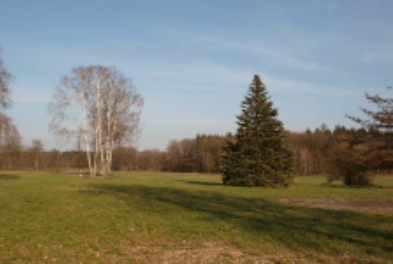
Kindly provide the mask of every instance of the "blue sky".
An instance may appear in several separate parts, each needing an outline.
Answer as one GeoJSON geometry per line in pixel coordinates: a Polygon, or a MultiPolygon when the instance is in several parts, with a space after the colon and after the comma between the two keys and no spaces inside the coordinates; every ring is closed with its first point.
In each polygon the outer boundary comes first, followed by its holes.
{"type": "Polygon", "coordinates": [[[359,106],[369,106],[364,97],[364,92],[384,94],[386,86],[392,86],[393,60],[393,1],[344,0],[296,1],[229,0],[103,1],[34,1],[2,0],[0,11],[0,45],[3,50],[1,54],[6,67],[17,79],[11,83],[14,106],[8,112],[18,127],[27,146],[35,138],[41,139],[47,149],[68,147],[59,145],[48,129],[50,115],[47,111],[47,104],[62,76],[69,74],[72,67],[98,64],[116,67],[133,80],[134,84],[145,99],[142,121],[143,131],[137,145],[138,149],[154,148],[165,149],[169,140],[193,137],[198,133],[223,134],[236,131],[236,115],[240,113],[240,105],[254,74],[259,74],[264,82],[286,128],[295,131],[303,131],[308,127],[313,129],[325,122],[330,128],[337,124],[352,125],[345,117],[346,113],[361,116],[359,106]]]}

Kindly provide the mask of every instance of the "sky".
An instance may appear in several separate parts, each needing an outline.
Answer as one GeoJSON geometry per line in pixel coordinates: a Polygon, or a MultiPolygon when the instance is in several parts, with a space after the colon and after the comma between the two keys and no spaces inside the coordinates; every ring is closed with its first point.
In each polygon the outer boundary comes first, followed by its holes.
{"type": "Polygon", "coordinates": [[[162,0],[131,1],[111,0],[62,1],[0,0],[0,45],[5,68],[16,77],[11,84],[13,107],[7,111],[20,131],[25,145],[30,145],[33,139],[40,139],[48,150],[70,148],[70,144],[61,143],[47,129],[51,118],[47,105],[62,77],[70,74],[73,67],[92,65],[114,66],[130,78],[145,101],[141,119],[142,133],[135,146],[141,150],[155,148],[164,150],[170,140],[194,137],[197,133],[220,134],[236,131],[236,115],[240,114],[240,104],[255,73],[261,77],[286,129],[301,132],[307,128],[315,129],[325,122],[331,129],[336,125],[356,126],[344,116],[348,114],[362,117],[359,106],[372,108],[363,95],[367,93],[384,95],[387,86],[392,86],[393,60],[393,1],[389,0],[298,0],[278,0],[274,1],[252,0],[162,0]]]}

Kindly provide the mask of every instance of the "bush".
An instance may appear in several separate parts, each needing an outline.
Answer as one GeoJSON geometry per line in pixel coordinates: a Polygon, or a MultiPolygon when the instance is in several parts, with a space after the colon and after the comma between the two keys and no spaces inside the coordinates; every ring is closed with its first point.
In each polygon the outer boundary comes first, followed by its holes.
{"type": "Polygon", "coordinates": [[[364,136],[345,134],[335,135],[335,140],[330,155],[329,173],[327,178],[328,182],[339,180],[347,185],[366,186],[371,184],[371,171],[378,162],[376,156],[372,154],[375,152],[369,138],[364,136]]]}

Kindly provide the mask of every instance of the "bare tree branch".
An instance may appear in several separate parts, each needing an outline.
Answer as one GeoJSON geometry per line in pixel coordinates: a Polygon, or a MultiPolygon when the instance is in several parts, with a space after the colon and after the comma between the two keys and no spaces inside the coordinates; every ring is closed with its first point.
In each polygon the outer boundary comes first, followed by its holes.
{"type": "MultiPolygon", "coordinates": [[[[0,56],[0,111],[6,109],[11,106],[11,102],[9,84],[13,78],[13,77],[3,66],[3,62],[0,56]]],[[[0,47],[0,51],[1,53],[1,49],[0,47]]]]}

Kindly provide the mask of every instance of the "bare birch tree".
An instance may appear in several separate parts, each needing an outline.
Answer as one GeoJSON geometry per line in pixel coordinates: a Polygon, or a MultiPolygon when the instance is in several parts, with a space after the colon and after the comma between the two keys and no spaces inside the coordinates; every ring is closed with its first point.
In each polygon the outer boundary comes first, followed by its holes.
{"type": "MultiPolygon", "coordinates": [[[[9,107],[11,104],[9,84],[13,77],[12,76],[3,66],[3,62],[0,56],[0,111],[5,109],[9,107]]],[[[0,51],[1,53],[1,49],[0,47],[0,51]]]]}
{"type": "Polygon", "coordinates": [[[32,144],[28,151],[30,152],[32,161],[33,161],[33,166],[36,171],[40,169],[40,167],[44,167],[43,166],[41,163],[43,157],[44,147],[42,141],[38,139],[33,139],[32,144]]]}
{"type": "MultiPolygon", "coordinates": [[[[11,168],[14,160],[15,162],[16,153],[21,150],[21,138],[18,131],[16,126],[13,124],[12,119],[2,112],[11,106],[10,89],[9,84],[14,77],[4,68],[2,60],[0,56],[0,156],[0,163],[2,167],[11,168]]],[[[1,47],[0,50],[1,53],[1,47]]]]}
{"type": "Polygon", "coordinates": [[[4,169],[10,169],[14,168],[16,164],[20,161],[19,157],[22,150],[22,146],[21,137],[17,128],[13,123],[11,118],[4,114],[0,113],[0,167],[4,169]]]}
{"type": "Polygon", "coordinates": [[[113,67],[109,68],[101,66],[90,66],[73,68],[71,76],[64,77],[58,87],[49,104],[49,111],[53,118],[50,124],[50,129],[58,136],[68,138],[81,138],[84,144],[91,176],[92,175],[107,175],[111,172],[112,158],[112,153],[116,142],[133,143],[139,133],[139,126],[140,116],[143,105],[143,99],[137,92],[130,79],[126,78],[123,74],[113,67]]]}

